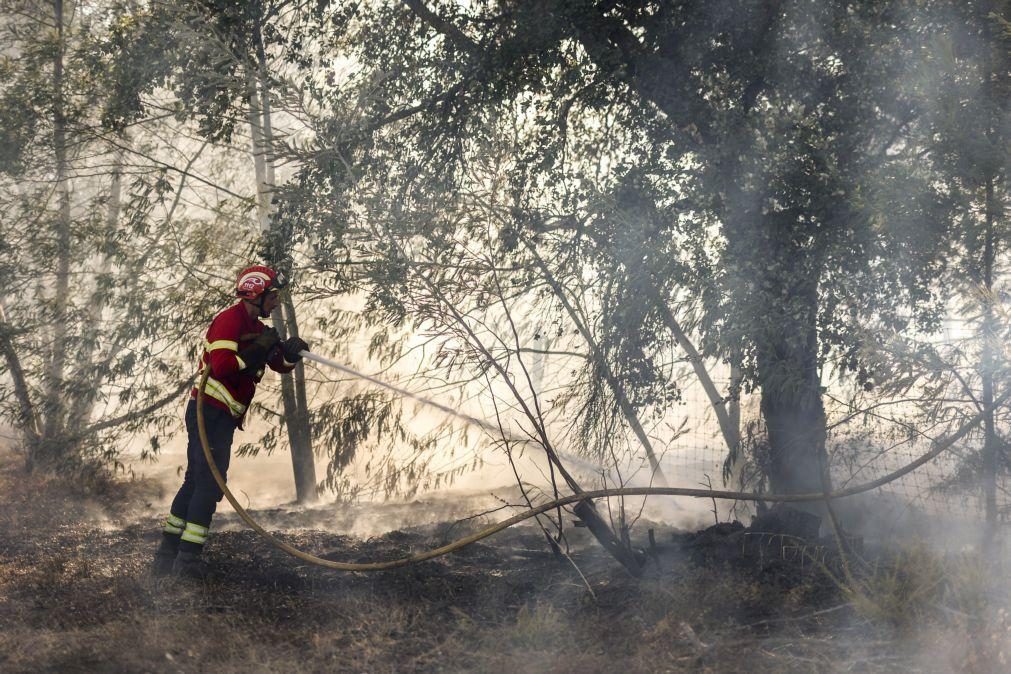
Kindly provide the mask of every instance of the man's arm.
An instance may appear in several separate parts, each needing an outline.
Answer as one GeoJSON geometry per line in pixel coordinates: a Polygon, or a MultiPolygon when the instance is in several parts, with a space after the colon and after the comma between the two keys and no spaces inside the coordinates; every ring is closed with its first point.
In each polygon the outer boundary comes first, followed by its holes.
{"type": "Polygon", "coordinates": [[[228,313],[222,313],[215,318],[207,332],[205,347],[207,354],[207,360],[212,376],[217,380],[233,375],[246,366],[245,362],[239,357],[238,353],[241,325],[228,313]]]}

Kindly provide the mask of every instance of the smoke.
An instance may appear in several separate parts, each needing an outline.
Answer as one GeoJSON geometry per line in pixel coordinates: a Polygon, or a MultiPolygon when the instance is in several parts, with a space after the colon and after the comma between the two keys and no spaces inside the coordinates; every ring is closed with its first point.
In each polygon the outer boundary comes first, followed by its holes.
{"type": "MultiPolygon", "coordinates": [[[[449,522],[479,515],[492,522],[507,518],[526,507],[507,457],[500,450],[478,450],[483,460],[481,467],[462,473],[449,488],[420,493],[409,499],[386,499],[379,495],[349,503],[329,501],[325,494],[320,503],[306,508],[297,505],[290,455],[285,451],[232,458],[227,476],[229,487],[245,508],[250,510],[269,527],[289,529],[316,529],[365,538],[405,528],[449,522]],[[515,506],[503,508],[505,502],[515,506]]],[[[730,518],[727,502],[717,503],[717,514],[712,513],[713,503],[702,499],[661,497],[601,500],[599,507],[615,516],[623,506],[627,518],[639,518],[691,531],[712,523],[717,516],[722,522],[730,518]]],[[[151,497],[152,509],[165,513],[179,486],[186,466],[185,434],[178,434],[163,446],[156,463],[142,461],[135,455],[124,455],[128,466],[138,478],[150,480],[157,486],[151,497]]],[[[514,464],[528,494],[537,502],[554,497],[547,461],[541,452],[531,449],[513,456],[514,464]]],[[[614,475],[593,462],[565,453],[562,461],[586,490],[617,485],[614,475]]],[[[241,521],[229,515],[231,507],[223,500],[215,517],[214,528],[243,528],[241,521]]],[[[650,483],[648,470],[635,470],[626,465],[624,486],[646,486],[650,483]]],[[[267,422],[258,419],[237,433],[233,448],[247,435],[256,438],[267,422]]],[[[433,466],[452,461],[446,448],[433,461],[433,466]]],[[[317,475],[326,469],[317,458],[317,475]]],[[[103,515],[103,520],[112,528],[115,524],[103,515]]],[[[562,494],[569,493],[562,483],[562,494]]],[[[718,465],[708,467],[715,473],[718,465]]]]}
{"type": "MultiPolygon", "coordinates": [[[[227,478],[230,487],[243,504],[253,509],[273,507],[294,501],[296,496],[290,455],[284,450],[267,455],[264,451],[253,457],[235,457],[234,450],[242,442],[258,436],[266,422],[255,420],[246,425],[245,430],[237,430],[233,444],[233,455],[229,465],[227,478]]],[[[142,461],[136,453],[124,452],[124,461],[138,478],[153,480],[160,488],[153,505],[166,510],[182,482],[186,464],[186,435],[182,431],[174,436],[162,446],[156,461],[142,461]]],[[[182,422],[182,408],[178,415],[182,422]]]]}

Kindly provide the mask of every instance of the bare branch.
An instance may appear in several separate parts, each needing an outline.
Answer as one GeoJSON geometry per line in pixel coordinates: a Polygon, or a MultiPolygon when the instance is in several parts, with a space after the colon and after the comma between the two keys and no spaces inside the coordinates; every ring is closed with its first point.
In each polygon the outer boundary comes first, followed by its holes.
{"type": "Polygon", "coordinates": [[[169,393],[150,404],[142,408],[93,424],[78,435],[89,435],[130,422],[141,417],[149,415],[154,412],[177,399],[179,395],[194,384],[196,377],[195,373],[182,382],[169,393]]]}
{"type": "Polygon", "coordinates": [[[402,0],[417,17],[445,36],[456,46],[472,56],[480,56],[484,53],[480,46],[463,33],[458,27],[434,13],[420,0],[402,0]]]}
{"type": "Polygon", "coordinates": [[[33,440],[38,439],[41,433],[38,418],[31,400],[27,383],[20,360],[11,340],[6,316],[1,303],[0,306],[0,346],[7,364],[8,370],[13,381],[15,393],[21,412],[21,430],[26,431],[33,440]]]}

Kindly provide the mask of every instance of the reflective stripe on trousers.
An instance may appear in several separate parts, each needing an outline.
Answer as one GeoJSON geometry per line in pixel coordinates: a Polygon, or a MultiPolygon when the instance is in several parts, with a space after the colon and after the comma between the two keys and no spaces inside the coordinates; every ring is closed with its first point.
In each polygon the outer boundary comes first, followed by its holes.
{"type": "Polygon", "coordinates": [[[183,533],[185,524],[185,520],[170,513],[166,519],[163,529],[164,532],[170,534],[179,535],[183,533]]]}
{"type": "Polygon", "coordinates": [[[181,536],[181,540],[200,545],[205,544],[209,531],[209,527],[204,526],[191,522],[186,522],[185,529],[181,536]]]}

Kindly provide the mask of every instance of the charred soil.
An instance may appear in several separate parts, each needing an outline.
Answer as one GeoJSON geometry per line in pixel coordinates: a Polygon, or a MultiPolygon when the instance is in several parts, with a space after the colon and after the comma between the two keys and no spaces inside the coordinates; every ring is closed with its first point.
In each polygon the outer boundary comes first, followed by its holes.
{"type": "MultiPolygon", "coordinates": [[[[830,576],[833,561],[815,544],[796,545],[727,523],[693,534],[655,527],[653,547],[641,536],[648,564],[641,579],[632,579],[579,528],[569,530],[570,558],[554,556],[535,526],[517,527],[449,556],[399,570],[368,575],[336,572],[305,565],[265,545],[250,531],[215,532],[206,552],[215,574],[206,581],[150,578],[147,568],[158,540],[160,515],[147,501],[142,485],[123,484],[96,495],[76,492],[58,480],[23,475],[12,458],[0,459],[0,487],[7,496],[0,520],[0,671],[235,671],[581,671],[989,671],[1004,653],[976,643],[979,617],[963,612],[920,633],[861,613],[859,604],[830,576]],[[937,649],[937,639],[963,639],[960,648],[937,649]]],[[[476,522],[399,530],[365,541],[317,529],[290,530],[279,535],[294,545],[334,559],[361,561],[396,557],[458,537],[476,522]]]]}

